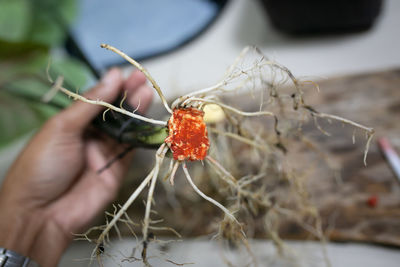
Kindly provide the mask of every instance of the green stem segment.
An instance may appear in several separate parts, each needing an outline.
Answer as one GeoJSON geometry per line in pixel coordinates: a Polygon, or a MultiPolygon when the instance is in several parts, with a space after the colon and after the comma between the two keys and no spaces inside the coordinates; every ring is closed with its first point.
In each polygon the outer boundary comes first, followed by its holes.
{"type": "MultiPolygon", "coordinates": [[[[120,113],[110,111],[105,114],[103,121],[103,114],[101,113],[93,120],[92,124],[95,128],[99,129],[114,139],[121,143],[129,144],[133,147],[152,148],[158,148],[164,141],[164,140],[168,135],[166,127],[156,125],[136,119],[120,113]]],[[[9,93],[14,94],[18,97],[34,102],[38,102],[52,107],[57,110],[61,110],[69,105],[72,101],[68,97],[68,101],[51,101],[47,103],[42,103],[40,96],[34,95],[30,95],[19,93],[15,90],[8,90],[9,93]]],[[[128,110],[132,110],[132,107],[125,103],[124,102],[123,107],[128,110]]],[[[118,106],[122,99],[117,99],[114,104],[118,106]]]]}

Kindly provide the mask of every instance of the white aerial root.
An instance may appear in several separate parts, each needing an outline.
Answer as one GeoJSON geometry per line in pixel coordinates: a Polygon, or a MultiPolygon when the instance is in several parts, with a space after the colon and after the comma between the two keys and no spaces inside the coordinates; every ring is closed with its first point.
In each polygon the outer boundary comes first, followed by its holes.
{"type": "Polygon", "coordinates": [[[246,70],[242,70],[240,69],[239,68],[238,73],[234,74],[235,68],[237,68],[240,62],[248,53],[252,47],[250,46],[246,46],[240,53],[235,60],[231,66],[229,66],[225,73],[222,80],[216,84],[212,86],[195,91],[180,97],[175,100],[172,104],[172,108],[176,108],[181,102],[193,97],[198,96],[203,96],[208,95],[212,93],[216,93],[218,91],[228,91],[222,87],[227,85],[229,80],[236,78],[244,73],[246,73],[246,70]]]}
{"type": "MultiPolygon", "coordinates": [[[[316,117],[330,119],[338,121],[366,131],[367,135],[367,140],[364,152],[364,163],[366,166],[366,159],[370,144],[374,135],[374,129],[335,115],[317,112],[304,104],[303,93],[300,87],[302,85],[308,83],[312,84],[319,92],[320,90],[318,84],[310,80],[300,81],[293,75],[289,69],[284,66],[265,57],[261,51],[256,47],[249,46],[244,48],[231,66],[227,70],[222,80],[216,84],[212,86],[189,93],[176,99],[172,104],[172,108],[176,108],[179,106],[184,106],[192,102],[195,103],[210,103],[218,105],[222,108],[242,116],[260,116],[265,115],[275,117],[277,123],[277,118],[273,112],[261,110],[257,112],[245,112],[210,98],[216,97],[219,92],[235,91],[237,88],[229,89],[225,87],[229,81],[242,75],[248,75],[247,73],[258,68],[260,70],[266,66],[277,69],[287,75],[282,75],[283,83],[288,79],[291,80],[296,90],[296,94],[292,95],[295,109],[301,107],[307,109],[315,119],[316,117]],[[259,61],[247,70],[243,70],[238,67],[241,60],[251,51],[255,51],[260,57],[259,61]]],[[[245,140],[241,136],[228,133],[221,133],[232,138],[254,145],[254,142],[245,140]]],[[[322,129],[316,121],[316,125],[319,130],[325,134],[330,135],[322,129]]],[[[262,76],[258,78],[262,80],[262,76]]]]}
{"type": "Polygon", "coordinates": [[[238,181],[239,188],[240,187],[244,187],[253,183],[257,181],[266,176],[266,173],[260,173],[260,174],[253,176],[244,177],[238,181]]]}
{"type": "MultiPolygon", "coordinates": [[[[54,97],[57,93],[60,87],[62,87],[62,85],[64,78],[61,76],[59,76],[54,83],[50,90],[42,96],[41,100],[46,103],[50,102],[54,97]]],[[[50,76],[48,72],[47,73],[49,78],[50,76]]],[[[51,83],[52,81],[52,79],[50,78],[51,83]]]]}
{"type": "MultiPolygon", "coordinates": [[[[121,217],[125,214],[127,210],[146,186],[153,178],[154,180],[154,176],[157,176],[160,167],[161,161],[160,163],[159,155],[164,151],[165,145],[163,144],[158,150],[156,156],[156,164],[152,171],[151,171],[138,187],[132,194],[122,207],[120,209],[118,212],[113,218],[107,225],[98,238],[97,237],[96,246],[94,253],[95,253],[101,244],[105,243],[105,239],[112,228],[117,224],[121,217]]],[[[92,255],[93,257],[93,252],[92,255]]]]}
{"type": "Polygon", "coordinates": [[[172,111],[167,102],[159,86],[147,70],[141,65],[136,61],[118,49],[114,47],[107,44],[101,44],[100,46],[103,48],[110,50],[114,52],[122,57],[142,72],[147,78],[150,81],[154,88],[157,92],[164,106],[169,113],[172,114],[172,111]]]}
{"type": "Polygon", "coordinates": [[[301,97],[302,93],[299,86],[299,82],[290,71],[289,69],[274,61],[269,60],[265,56],[257,47],[251,46],[246,46],[241,52],[234,62],[227,70],[222,80],[216,84],[212,86],[189,93],[176,99],[172,104],[172,108],[178,107],[180,103],[196,96],[204,97],[206,95],[216,94],[220,91],[225,92],[229,91],[233,91],[237,89],[231,90],[224,88],[231,80],[241,76],[249,71],[256,69],[260,69],[265,66],[275,67],[273,68],[279,69],[286,73],[289,78],[293,83],[296,89],[299,96],[301,97]],[[241,60],[252,50],[256,52],[261,58],[260,58],[259,62],[252,66],[248,70],[238,69],[235,73],[235,68],[237,68],[241,60]]]}
{"type": "Polygon", "coordinates": [[[235,60],[233,64],[228,68],[222,80],[216,84],[210,87],[202,89],[199,90],[180,97],[175,100],[172,104],[172,108],[176,108],[180,102],[184,101],[190,98],[191,97],[198,95],[206,94],[215,91],[219,89],[228,83],[227,80],[239,63],[242,58],[247,54],[251,47],[250,46],[246,46],[241,52],[235,60]]]}
{"type": "Polygon", "coordinates": [[[225,136],[236,140],[254,147],[262,151],[267,151],[265,152],[271,151],[271,149],[268,145],[267,143],[263,144],[257,142],[252,140],[253,139],[246,138],[240,135],[234,133],[228,132],[222,132],[215,128],[209,127],[208,130],[217,134],[225,136]]]}
{"type": "Polygon", "coordinates": [[[206,195],[196,186],[191,178],[189,173],[187,169],[186,163],[183,163],[182,168],[189,183],[195,191],[198,194],[203,198],[208,201],[210,202],[222,210],[230,219],[234,221],[239,225],[241,225],[240,224],[230,211],[221,204],[215,200],[210,197],[209,197],[206,195]]]}
{"type": "Polygon", "coordinates": [[[364,126],[360,124],[344,118],[334,115],[324,113],[316,112],[312,112],[313,115],[318,117],[323,118],[333,119],[350,125],[354,126],[354,127],[362,129],[371,134],[374,134],[374,129],[369,127],[364,126]]]}
{"type": "MultiPolygon", "coordinates": [[[[367,165],[366,161],[371,141],[374,136],[375,130],[372,128],[364,126],[360,124],[344,118],[334,115],[324,113],[316,112],[311,111],[312,115],[317,117],[331,119],[347,124],[351,125],[357,128],[361,129],[365,131],[367,135],[367,141],[365,146],[364,155],[363,161],[365,166],[367,165]]],[[[353,143],[355,142],[354,139],[354,134],[353,132],[352,139],[353,143]]]]}
{"type": "Polygon", "coordinates": [[[174,181],[175,175],[180,163],[179,161],[175,161],[175,162],[171,171],[170,177],[169,179],[170,183],[173,187],[174,184],[174,181]]]}
{"type": "Polygon", "coordinates": [[[72,92],[67,89],[60,86],[59,90],[71,97],[75,100],[79,100],[87,103],[106,107],[107,108],[134,118],[147,122],[157,125],[166,126],[168,122],[153,119],[142,116],[126,110],[121,108],[116,107],[113,105],[108,103],[101,100],[92,100],[85,97],[76,93],[72,92]]]}
{"type": "Polygon", "coordinates": [[[165,143],[159,148],[159,149],[156,154],[156,164],[155,168],[151,182],[146,203],[146,207],[144,220],[143,227],[143,241],[147,241],[148,233],[148,229],[150,221],[150,217],[151,205],[153,198],[154,191],[156,182],[157,180],[160,167],[165,157],[165,153],[167,152],[168,148],[165,143]]]}
{"type": "Polygon", "coordinates": [[[215,104],[219,106],[224,109],[228,110],[242,116],[249,116],[247,117],[256,116],[275,116],[273,112],[266,111],[248,112],[242,111],[233,107],[222,103],[218,101],[201,98],[199,98],[194,97],[186,100],[182,103],[182,106],[184,106],[190,102],[194,101],[207,103],[211,104],[215,104]]]}
{"type": "Polygon", "coordinates": [[[208,155],[206,158],[207,162],[208,162],[218,170],[222,172],[224,176],[222,176],[222,179],[232,186],[235,187],[239,186],[238,185],[238,182],[236,178],[234,178],[232,174],[225,169],[221,164],[210,156],[208,155]]]}
{"type": "MultiPolygon", "coordinates": [[[[261,179],[265,177],[266,175],[265,173],[261,173],[257,175],[254,176],[244,177],[239,180],[238,180],[228,171],[217,161],[210,156],[207,156],[207,162],[218,171],[222,173],[222,174],[223,175],[219,174],[220,178],[230,185],[237,191],[237,194],[251,198],[252,196],[252,192],[245,190],[244,187],[261,179]]],[[[264,201],[262,204],[268,207],[271,203],[268,201],[264,201]]]]}

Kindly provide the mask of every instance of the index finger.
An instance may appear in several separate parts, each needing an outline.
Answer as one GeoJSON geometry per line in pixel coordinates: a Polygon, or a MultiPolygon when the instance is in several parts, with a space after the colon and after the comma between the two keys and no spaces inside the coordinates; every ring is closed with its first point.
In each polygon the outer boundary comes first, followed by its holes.
{"type": "MultiPolygon", "coordinates": [[[[77,101],[59,114],[57,119],[61,120],[68,125],[68,129],[74,131],[83,131],[86,127],[100,111],[104,109],[104,107],[83,102],[84,101],[77,101]]],[[[100,83],[83,95],[85,98],[93,100],[101,100],[107,102],[113,102],[117,97],[121,88],[122,88],[123,80],[121,70],[114,68],[109,71],[103,78],[100,83]]]]}

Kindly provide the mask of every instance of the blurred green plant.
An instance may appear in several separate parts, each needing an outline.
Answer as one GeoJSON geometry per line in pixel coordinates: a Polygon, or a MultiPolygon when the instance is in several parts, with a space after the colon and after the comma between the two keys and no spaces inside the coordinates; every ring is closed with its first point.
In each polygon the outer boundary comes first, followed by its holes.
{"type": "MultiPolygon", "coordinates": [[[[63,46],[67,37],[68,25],[72,22],[77,11],[76,0],[0,0],[0,143],[0,150],[39,127],[42,123],[61,109],[66,107],[72,102],[65,94],[57,93],[48,104],[41,101],[42,96],[47,93],[52,85],[47,74],[51,76],[52,80],[59,76],[63,76],[63,86],[72,90],[77,89],[83,92],[91,69],[81,61],[59,52],[64,51],[63,46]]],[[[121,142],[129,144],[133,147],[146,147],[151,148],[158,147],[164,140],[167,135],[165,128],[134,120],[127,116],[106,116],[106,122],[104,122],[101,115],[92,122],[94,126],[121,142]]]]}
{"type": "Polygon", "coordinates": [[[48,91],[51,85],[46,73],[47,67],[50,63],[50,75],[54,78],[61,74],[64,78],[64,85],[69,88],[84,88],[90,70],[80,61],[65,55],[57,55],[62,53],[54,53],[58,48],[62,48],[67,35],[67,27],[73,20],[77,11],[76,0],[0,0],[0,124],[1,128],[0,135],[0,149],[37,128],[46,120],[60,109],[68,106],[71,101],[64,94],[57,94],[50,103],[45,104],[40,102],[41,97],[48,91]]]}

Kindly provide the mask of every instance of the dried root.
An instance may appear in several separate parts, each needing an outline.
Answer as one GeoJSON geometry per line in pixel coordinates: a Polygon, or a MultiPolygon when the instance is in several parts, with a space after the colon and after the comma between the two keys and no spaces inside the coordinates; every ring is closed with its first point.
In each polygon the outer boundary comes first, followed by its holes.
{"type": "MultiPolygon", "coordinates": [[[[157,92],[167,112],[172,114],[175,109],[193,108],[202,110],[208,105],[216,105],[223,111],[224,117],[221,121],[210,123],[208,128],[212,142],[210,153],[205,159],[208,164],[201,167],[212,177],[220,178],[211,180],[209,186],[214,187],[223,197],[221,202],[200,190],[196,185],[190,175],[185,161],[172,160],[164,180],[168,179],[173,187],[178,165],[182,165],[183,173],[190,185],[197,194],[224,212],[225,216],[219,227],[219,236],[245,246],[255,265],[256,261],[247,241],[245,232],[252,236],[258,220],[262,218],[263,230],[274,243],[281,255],[286,248],[278,233],[280,224],[283,219],[289,219],[294,221],[324,243],[325,240],[318,213],[306,189],[306,170],[293,167],[288,155],[294,143],[304,145],[301,127],[309,119],[313,119],[316,126],[320,131],[327,134],[318,123],[317,118],[337,121],[365,132],[367,139],[364,156],[365,165],[368,149],[374,133],[373,129],[344,118],[320,112],[305,103],[303,90],[306,85],[313,85],[319,92],[319,87],[315,82],[298,80],[287,68],[266,57],[256,47],[246,47],[228,69],[221,81],[214,85],[190,93],[174,100],[170,108],[159,86],[144,67],[121,51],[109,45],[103,44],[100,46],[118,54],[144,73],[157,92]],[[245,94],[256,103],[246,108],[230,103],[229,97],[238,93],[245,94]],[[237,166],[245,161],[250,167],[246,169],[237,166]],[[235,149],[249,152],[232,155],[235,149]],[[239,221],[246,222],[245,227],[239,221]]],[[[94,227],[90,231],[102,231],[95,241],[96,246],[92,254],[93,258],[98,258],[104,248],[110,245],[109,233],[113,229],[119,235],[118,223],[124,223],[134,235],[133,224],[127,213],[128,208],[136,201],[140,193],[149,185],[142,228],[143,239],[141,243],[143,247],[140,259],[132,255],[127,260],[140,260],[149,267],[148,243],[155,240],[149,230],[168,230],[179,236],[172,228],[154,226],[158,221],[151,220],[152,204],[156,198],[154,194],[161,167],[167,152],[171,148],[164,142],[157,151],[155,166],[134,191],[124,205],[106,215],[112,220],[100,227],[94,227]]],[[[50,99],[57,89],[77,100],[105,107],[105,112],[112,110],[155,125],[167,126],[168,122],[145,117],[124,109],[121,105],[117,107],[100,100],[92,100],[63,88],[61,80],[57,80],[53,88],[45,98],[50,99]]],[[[89,232],[79,236],[93,243],[88,236],[89,232]]]]}

